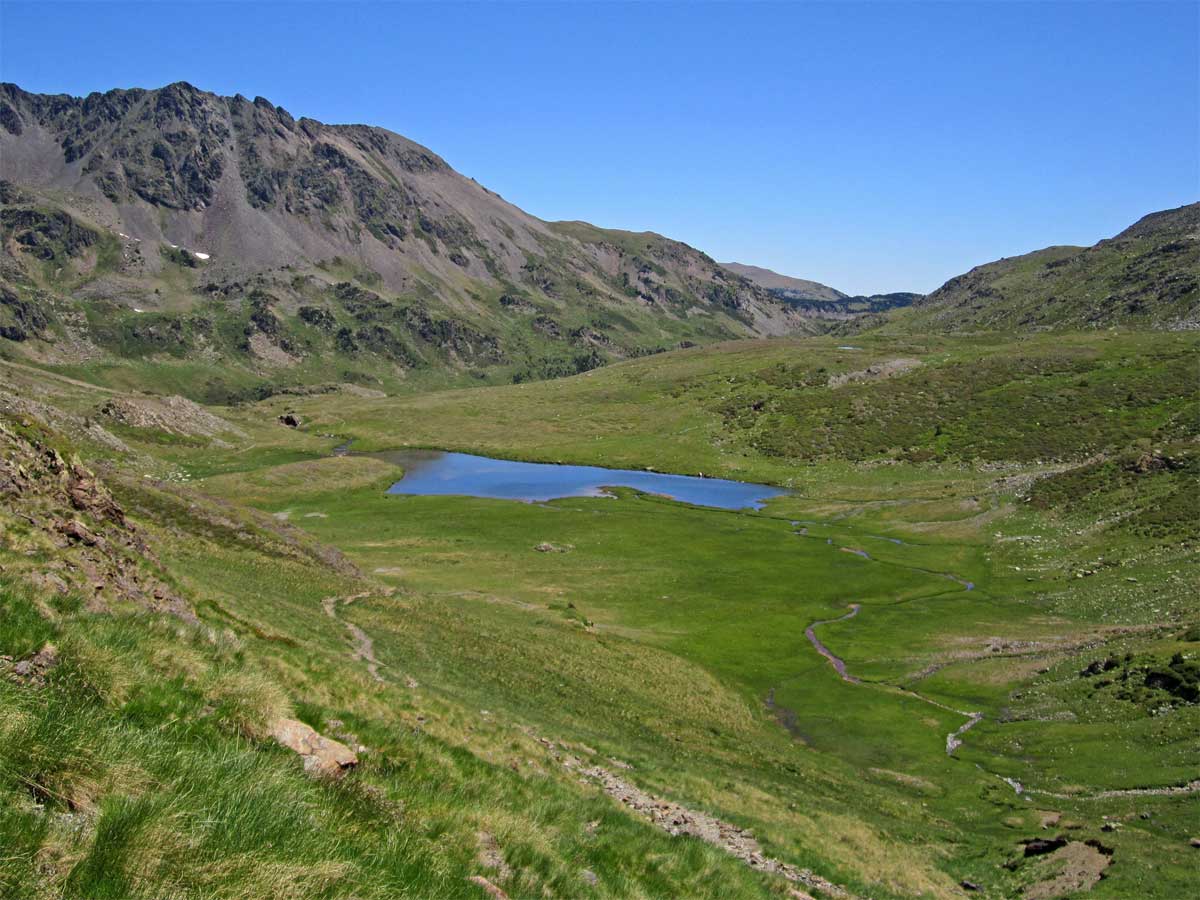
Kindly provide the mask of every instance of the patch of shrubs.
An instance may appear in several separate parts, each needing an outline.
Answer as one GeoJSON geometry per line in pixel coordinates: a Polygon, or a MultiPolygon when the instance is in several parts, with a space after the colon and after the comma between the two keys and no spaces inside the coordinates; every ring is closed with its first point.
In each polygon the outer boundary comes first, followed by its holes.
{"type": "Polygon", "coordinates": [[[604,365],[607,359],[594,348],[587,352],[564,358],[545,358],[531,362],[524,368],[514,373],[512,379],[514,384],[576,375],[604,365]]]}
{"type": "MultiPolygon", "coordinates": [[[[1095,691],[1115,685],[1115,697],[1138,705],[1155,706],[1162,702],[1164,693],[1175,700],[1190,704],[1200,703],[1200,660],[1186,658],[1181,652],[1175,652],[1165,664],[1158,660],[1136,658],[1129,652],[1119,659],[1114,656],[1092,662],[1080,672],[1080,677],[1091,678],[1107,675],[1091,685],[1095,691]]],[[[1194,626],[1199,632],[1200,626],[1194,626]]]]}
{"type": "Polygon", "coordinates": [[[1036,508],[1061,512],[1080,512],[1101,506],[1107,509],[1123,506],[1129,513],[1121,518],[1117,527],[1154,539],[1171,539],[1196,535],[1200,530],[1200,492],[1195,491],[1195,482],[1200,473],[1200,453],[1187,444],[1174,444],[1153,452],[1145,450],[1127,452],[1114,459],[1091,462],[1035,482],[1029,494],[1030,504],[1036,508]]]}
{"type": "Polygon", "coordinates": [[[332,331],[336,325],[336,321],[333,315],[325,308],[313,306],[301,306],[298,310],[299,318],[307,324],[324,331],[332,331]]]}
{"type": "Polygon", "coordinates": [[[162,246],[160,250],[161,255],[167,262],[187,268],[197,268],[197,260],[191,253],[181,248],[176,247],[162,246]]]}

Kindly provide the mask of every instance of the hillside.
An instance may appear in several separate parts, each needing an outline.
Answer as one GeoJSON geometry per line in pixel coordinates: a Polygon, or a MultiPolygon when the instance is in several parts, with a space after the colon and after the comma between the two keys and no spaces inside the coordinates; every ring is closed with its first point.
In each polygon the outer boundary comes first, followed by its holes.
{"type": "Polygon", "coordinates": [[[172,378],[199,397],[346,380],[389,390],[416,376],[524,380],[566,374],[681,344],[812,330],[801,317],[756,284],[729,272],[695,249],[652,233],[635,234],[536,219],[454,170],[433,152],[385,129],[299,119],[262,98],[219,97],[180,82],[157,90],[116,90],[81,98],[30,94],[11,84],[0,86],[0,289],[4,350],[49,364],[88,367],[93,375],[136,383],[147,356],[176,371],[172,378]]]}
{"type": "Polygon", "coordinates": [[[1086,248],[1066,246],[1052,247],[982,265],[954,278],[915,304],[912,316],[900,320],[908,327],[955,331],[970,330],[1057,328],[1101,328],[1119,324],[1137,328],[1195,329],[1200,326],[1200,203],[1148,215],[1116,236],[1086,248]]]}
{"type": "Polygon", "coordinates": [[[921,299],[922,295],[910,292],[896,292],[884,294],[846,296],[837,300],[815,300],[794,298],[778,291],[772,291],[782,300],[803,316],[818,319],[837,321],[870,321],[870,316],[908,307],[921,299]]]}

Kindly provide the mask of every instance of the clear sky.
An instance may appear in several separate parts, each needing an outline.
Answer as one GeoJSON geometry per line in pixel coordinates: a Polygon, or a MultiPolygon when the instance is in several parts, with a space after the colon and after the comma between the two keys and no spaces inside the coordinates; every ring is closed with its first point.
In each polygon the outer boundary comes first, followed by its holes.
{"type": "Polygon", "coordinates": [[[975,264],[1057,243],[1088,244],[1119,231],[1144,213],[1200,200],[1200,6],[1197,2],[668,4],[156,3],[20,3],[0,0],[0,77],[33,91],[76,94],[184,80],[222,94],[262,95],[294,112],[324,121],[379,124],[426,144],[459,169],[537,216],[666,233],[721,259],[754,263],[854,292],[926,291],[975,264]]]}

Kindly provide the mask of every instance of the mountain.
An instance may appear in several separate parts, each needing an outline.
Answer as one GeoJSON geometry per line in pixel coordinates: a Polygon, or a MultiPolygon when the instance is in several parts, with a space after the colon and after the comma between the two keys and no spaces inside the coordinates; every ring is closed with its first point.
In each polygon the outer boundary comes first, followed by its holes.
{"type": "Polygon", "coordinates": [[[909,292],[851,296],[817,282],[786,276],[764,268],[737,263],[723,263],[724,268],[748,279],[763,288],[806,318],[840,321],[852,320],[909,306],[923,295],[909,292]]]}
{"type": "Polygon", "coordinates": [[[915,304],[913,317],[905,322],[915,327],[953,330],[1108,327],[1114,325],[1192,330],[1200,326],[1200,202],[1148,215],[1112,238],[1103,240],[1091,247],[1057,246],[979,266],[951,280],[915,304]]]}
{"type": "Polygon", "coordinates": [[[895,292],[886,294],[845,296],[836,300],[825,300],[797,299],[780,295],[780,292],[772,291],[800,314],[818,319],[844,321],[855,320],[868,316],[884,313],[890,310],[908,307],[921,298],[921,294],[909,292],[895,292]]]}
{"type": "Polygon", "coordinates": [[[221,383],[349,381],[386,385],[423,371],[520,380],[562,374],[678,345],[814,330],[802,317],[757,284],[721,267],[703,253],[662,236],[538,220],[453,169],[435,153],[385,129],[299,119],[263,98],[221,97],[180,82],[157,90],[115,90],[82,98],[31,94],[12,84],[0,85],[0,329],[5,340],[25,343],[21,355],[59,364],[119,365],[153,356],[207,367],[221,383]]]}
{"type": "Polygon", "coordinates": [[[724,268],[737,274],[772,292],[778,292],[792,299],[831,301],[844,299],[847,295],[833,288],[814,281],[783,275],[765,268],[734,262],[721,264],[724,268]]]}

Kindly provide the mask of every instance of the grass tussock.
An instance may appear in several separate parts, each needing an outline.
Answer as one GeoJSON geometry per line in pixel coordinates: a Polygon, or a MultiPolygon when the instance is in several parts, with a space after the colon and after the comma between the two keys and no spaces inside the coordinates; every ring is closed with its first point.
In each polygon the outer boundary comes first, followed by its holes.
{"type": "Polygon", "coordinates": [[[214,719],[235,733],[251,740],[263,740],[269,735],[271,725],[280,719],[291,716],[291,703],[282,689],[267,677],[257,672],[240,670],[220,670],[212,674],[202,689],[203,697],[213,708],[214,719]]]}

